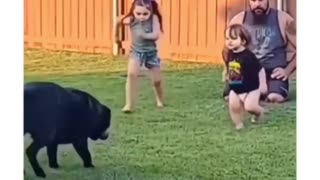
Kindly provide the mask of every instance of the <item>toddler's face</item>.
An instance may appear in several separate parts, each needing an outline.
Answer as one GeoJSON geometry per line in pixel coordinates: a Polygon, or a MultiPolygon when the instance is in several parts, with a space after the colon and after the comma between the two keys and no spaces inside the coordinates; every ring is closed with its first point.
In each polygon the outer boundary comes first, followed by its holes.
{"type": "Polygon", "coordinates": [[[239,47],[243,47],[243,43],[240,37],[238,36],[234,36],[237,38],[230,37],[229,28],[226,32],[225,37],[225,43],[226,47],[230,50],[235,50],[241,48],[239,47]]]}

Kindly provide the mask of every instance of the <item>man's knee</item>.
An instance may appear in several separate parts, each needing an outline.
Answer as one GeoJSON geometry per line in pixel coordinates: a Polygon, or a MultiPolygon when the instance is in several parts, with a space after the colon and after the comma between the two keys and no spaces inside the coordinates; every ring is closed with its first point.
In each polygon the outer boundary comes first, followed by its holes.
{"type": "Polygon", "coordinates": [[[267,101],[275,103],[281,103],[287,100],[289,93],[289,86],[288,81],[274,80],[270,80],[268,83],[268,89],[269,93],[267,97],[267,101]]]}
{"type": "Polygon", "coordinates": [[[270,93],[267,98],[267,100],[273,103],[281,103],[285,101],[285,99],[282,95],[275,93],[270,93]]]}

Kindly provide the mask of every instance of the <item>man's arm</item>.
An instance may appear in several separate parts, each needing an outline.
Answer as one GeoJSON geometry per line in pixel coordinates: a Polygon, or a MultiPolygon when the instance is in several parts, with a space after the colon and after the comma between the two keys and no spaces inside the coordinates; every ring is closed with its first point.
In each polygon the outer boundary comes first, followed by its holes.
{"type": "Polygon", "coordinates": [[[296,68],[296,26],[295,21],[290,15],[283,11],[279,11],[278,17],[279,19],[279,23],[281,32],[285,39],[287,43],[287,49],[286,47],[287,55],[287,62],[289,62],[286,68],[276,68],[271,75],[272,78],[275,78],[284,80],[284,81],[288,79],[291,74],[296,68]]]}
{"type": "Polygon", "coordinates": [[[294,59],[290,61],[286,68],[285,69],[289,77],[296,69],[296,57],[294,57],[294,59]]]}
{"type": "Polygon", "coordinates": [[[288,57],[292,59],[288,59],[289,61],[289,63],[285,70],[289,76],[296,68],[296,24],[294,19],[288,15],[287,18],[288,16],[286,31],[286,35],[288,42],[288,50],[293,53],[291,57],[288,57]]]}

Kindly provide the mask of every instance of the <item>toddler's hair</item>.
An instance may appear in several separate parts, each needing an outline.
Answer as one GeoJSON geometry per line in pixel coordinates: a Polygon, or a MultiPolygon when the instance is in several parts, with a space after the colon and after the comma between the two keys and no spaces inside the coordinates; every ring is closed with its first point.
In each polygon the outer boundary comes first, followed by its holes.
{"type": "Polygon", "coordinates": [[[226,28],[225,33],[226,35],[226,31],[229,30],[229,37],[233,39],[235,39],[239,37],[240,37],[241,41],[245,41],[245,44],[243,44],[247,47],[250,43],[251,41],[251,37],[248,30],[242,25],[240,24],[234,24],[230,25],[230,26],[226,28]]]}

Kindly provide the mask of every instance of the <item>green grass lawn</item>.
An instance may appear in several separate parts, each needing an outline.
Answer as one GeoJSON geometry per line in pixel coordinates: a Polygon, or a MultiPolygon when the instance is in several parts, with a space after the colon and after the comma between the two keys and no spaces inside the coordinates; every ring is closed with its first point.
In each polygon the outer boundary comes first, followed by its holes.
{"type": "MultiPolygon", "coordinates": [[[[268,106],[270,112],[266,115],[267,123],[252,126],[247,120],[247,128],[240,132],[236,132],[233,127],[226,108],[221,96],[223,85],[221,81],[221,68],[207,65],[187,64],[164,62],[166,66],[165,77],[166,107],[160,110],[155,107],[154,98],[149,79],[145,77],[140,78],[140,90],[137,108],[134,114],[127,115],[120,112],[124,102],[124,92],[125,78],[120,75],[125,74],[126,64],[123,59],[112,59],[99,55],[87,55],[63,53],[50,53],[34,51],[27,51],[25,57],[25,82],[37,80],[56,82],[63,85],[79,88],[90,92],[102,102],[110,107],[113,113],[111,138],[106,142],[90,142],[90,146],[96,168],[90,170],[82,168],[82,162],[70,145],[60,146],[58,159],[61,166],[59,170],[48,169],[48,161],[44,148],[38,158],[47,175],[48,180],[109,180],[113,179],[152,180],[186,180],[193,179],[228,180],[291,180],[296,179],[296,114],[295,87],[291,91],[291,102],[278,106],[268,106]],[[68,71],[67,66],[75,72],[80,69],[85,73],[71,73],[63,76],[61,72],[68,71]],[[50,65],[45,64],[55,64],[54,68],[50,65]],[[93,68],[100,69],[95,72],[93,68]]],[[[36,179],[28,161],[25,156],[25,179],[36,179]]],[[[291,87],[295,86],[294,81],[291,87]]]]}

